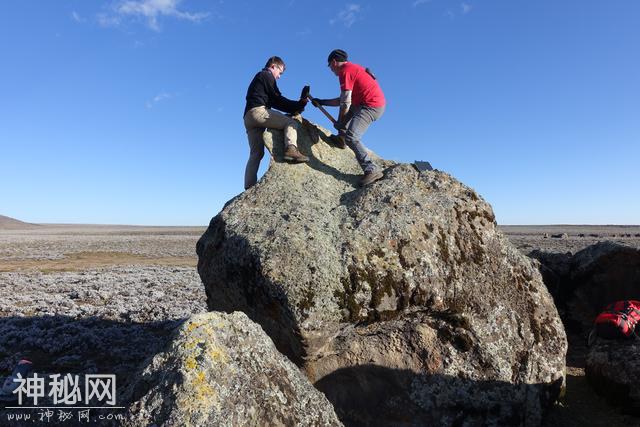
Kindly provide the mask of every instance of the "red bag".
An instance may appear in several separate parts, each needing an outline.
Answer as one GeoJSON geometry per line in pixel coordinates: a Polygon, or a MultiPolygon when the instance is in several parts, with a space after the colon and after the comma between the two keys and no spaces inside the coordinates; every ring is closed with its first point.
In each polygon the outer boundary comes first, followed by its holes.
{"type": "Polygon", "coordinates": [[[632,300],[616,301],[610,304],[605,307],[604,311],[597,316],[594,323],[594,329],[597,336],[608,339],[612,339],[627,338],[635,336],[636,325],[640,322],[640,301],[632,300]]]}

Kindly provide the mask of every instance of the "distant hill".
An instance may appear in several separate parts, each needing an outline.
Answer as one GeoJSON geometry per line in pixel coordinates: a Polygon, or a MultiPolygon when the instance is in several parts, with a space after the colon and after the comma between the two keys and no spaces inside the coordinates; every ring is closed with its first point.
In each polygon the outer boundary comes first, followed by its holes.
{"type": "Polygon", "coordinates": [[[1,215],[0,216],[0,230],[5,230],[26,229],[38,227],[38,225],[24,222],[16,219],[1,215]]]}

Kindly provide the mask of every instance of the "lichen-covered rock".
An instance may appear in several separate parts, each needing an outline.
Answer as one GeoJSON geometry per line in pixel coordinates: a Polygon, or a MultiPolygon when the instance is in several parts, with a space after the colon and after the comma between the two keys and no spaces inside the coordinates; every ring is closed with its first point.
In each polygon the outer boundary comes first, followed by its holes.
{"type": "Polygon", "coordinates": [[[588,331],[592,327],[595,317],[610,303],[621,300],[640,300],[640,249],[607,241],[590,246],[575,254],[571,260],[570,276],[571,286],[574,290],[568,301],[569,312],[572,320],[582,325],[583,330],[588,331]]]}
{"type": "Polygon", "coordinates": [[[276,350],[271,340],[258,325],[249,320],[244,313],[237,312],[232,314],[216,313],[199,314],[191,317],[178,328],[174,339],[168,348],[155,356],[126,393],[125,398],[134,402],[129,409],[129,416],[125,425],[136,426],[156,425],[161,426],[336,426],[341,425],[325,396],[314,388],[296,366],[276,350]]]}
{"type": "Polygon", "coordinates": [[[585,366],[585,373],[590,383],[598,393],[607,398],[615,405],[623,407],[625,411],[640,415],[640,375],[640,341],[634,339],[628,340],[607,340],[598,338],[589,350],[585,366]]]}
{"type": "Polygon", "coordinates": [[[545,406],[556,397],[564,378],[566,337],[556,309],[537,269],[498,232],[491,207],[476,192],[440,171],[418,172],[413,166],[378,160],[385,168],[385,178],[365,188],[356,187],[361,173],[352,152],[327,145],[327,132],[306,121],[299,135],[299,147],[312,158],[308,164],[291,165],[279,162],[283,133],[276,131],[265,132],[266,143],[275,158],[259,184],[229,202],[197,243],[198,269],[206,288],[209,309],[226,311],[241,310],[263,326],[280,350],[305,369],[310,379],[329,396],[342,420],[347,424],[384,423],[407,425],[452,424],[468,418],[484,424],[523,424],[523,412],[532,426],[540,422],[545,406]]]}

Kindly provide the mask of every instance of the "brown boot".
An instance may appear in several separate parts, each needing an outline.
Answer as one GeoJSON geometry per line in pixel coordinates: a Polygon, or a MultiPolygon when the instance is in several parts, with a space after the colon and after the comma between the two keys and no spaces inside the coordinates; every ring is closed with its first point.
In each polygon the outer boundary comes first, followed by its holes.
{"type": "Polygon", "coordinates": [[[308,162],[309,158],[305,155],[301,154],[295,145],[289,145],[286,149],[283,157],[287,161],[297,163],[308,162]]]}
{"type": "Polygon", "coordinates": [[[375,170],[364,175],[359,184],[363,187],[368,185],[382,178],[383,178],[383,172],[379,170],[375,170]]]}

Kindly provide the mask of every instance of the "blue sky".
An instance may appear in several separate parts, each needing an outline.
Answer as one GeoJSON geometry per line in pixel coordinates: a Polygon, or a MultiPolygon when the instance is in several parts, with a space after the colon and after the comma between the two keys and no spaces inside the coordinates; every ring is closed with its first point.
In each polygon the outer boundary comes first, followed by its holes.
{"type": "MultiPolygon", "coordinates": [[[[157,0],[97,1],[75,0],[4,0],[0,4],[0,213],[30,222],[96,223],[167,225],[206,225],[228,199],[241,192],[248,149],[241,117],[247,85],[269,56],[280,55],[287,64],[287,72],[278,83],[285,96],[297,97],[303,84],[311,84],[313,95],[325,98],[338,96],[338,80],[326,67],[326,57],[333,48],[346,49],[352,61],[373,68],[388,100],[387,112],[366,134],[364,144],[383,157],[403,162],[426,160],[470,186],[492,204],[499,224],[640,224],[640,2],[633,0],[528,0],[427,0],[354,2],[157,0]]],[[[327,120],[309,104],[304,116],[328,128],[327,120]]]]}

